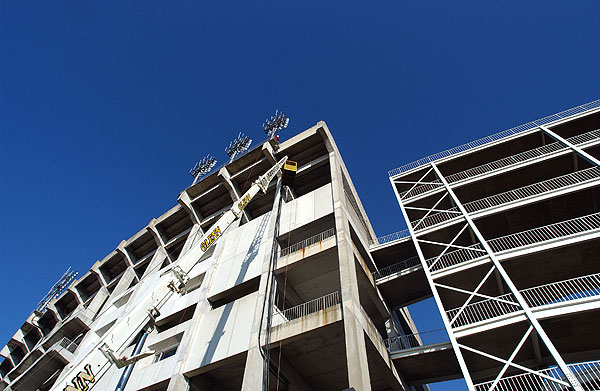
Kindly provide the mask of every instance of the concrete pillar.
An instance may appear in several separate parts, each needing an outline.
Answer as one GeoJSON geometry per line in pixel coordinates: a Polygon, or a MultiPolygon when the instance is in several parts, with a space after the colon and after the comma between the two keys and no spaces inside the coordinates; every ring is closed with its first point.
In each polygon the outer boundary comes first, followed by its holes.
{"type": "Polygon", "coordinates": [[[118,245],[116,249],[117,253],[121,254],[128,264],[128,267],[133,266],[134,262],[129,253],[125,248],[126,241],[121,241],[119,245],[118,245]]]}
{"type": "MultiPolygon", "coordinates": [[[[255,314],[251,328],[251,333],[242,386],[242,390],[247,391],[253,391],[262,390],[263,370],[264,360],[261,354],[259,343],[259,335],[262,335],[261,345],[267,345],[267,341],[265,341],[265,333],[262,331],[266,329],[266,313],[271,309],[266,307],[263,315],[263,304],[267,298],[267,286],[269,282],[272,270],[270,265],[271,249],[269,249],[263,261],[259,286],[255,308],[255,314]]],[[[268,227],[266,232],[270,239],[269,243],[272,243],[278,211],[279,199],[281,195],[280,193],[276,195],[268,227]]]]}
{"type": "Polygon", "coordinates": [[[186,191],[184,191],[179,195],[178,200],[178,202],[188,213],[192,222],[198,224],[202,221],[202,217],[193,207],[191,203],[191,199],[186,191]]]}
{"type": "Polygon", "coordinates": [[[371,390],[367,355],[363,329],[357,316],[360,310],[360,302],[357,278],[349,225],[343,210],[343,203],[345,199],[343,188],[341,166],[332,147],[328,144],[331,171],[335,221],[338,246],[339,267],[345,340],[346,355],[348,370],[348,382],[350,387],[354,387],[356,391],[371,390]]]}
{"type": "Polygon", "coordinates": [[[186,391],[190,390],[190,387],[188,379],[182,374],[178,373],[171,377],[167,389],[167,391],[186,391]]]}
{"type": "MultiPolygon", "coordinates": [[[[223,184],[228,191],[234,203],[240,199],[241,195],[240,191],[230,179],[230,175],[225,166],[219,170],[218,176],[221,178],[223,184]]],[[[242,212],[243,217],[245,218],[246,222],[250,220],[249,216],[245,208],[242,212]]]]}
{"type": "Polygon", "coordinates": [[[166,249],[164,240],[161,234],[156,226],[156,219],[152,219],[146,228],[152,235],[153,236],[158,247],[157,251],[158,253],[158,249],[161,249],[169,260],[169,262],[173,262],[166,249]]]}

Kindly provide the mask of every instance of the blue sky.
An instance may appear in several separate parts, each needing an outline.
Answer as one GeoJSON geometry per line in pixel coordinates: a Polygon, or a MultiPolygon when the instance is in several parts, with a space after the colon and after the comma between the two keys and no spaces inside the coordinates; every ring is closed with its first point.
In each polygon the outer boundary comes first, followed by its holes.
{"type": "MultiPolygon", "coordinates": [[[[241,130],[259,142],[263,137],[261,122],[279,107],[291,117],[290,127],[281,135],[284,139],[325,119],[333,134],[376,232],[381,235],[404,228],[387,176],[388,170],[435,152],[599,98],[600,55],[598,40],[600,5],[597,1],[559,2],[504,1],[405,2],[282,2],[110,1],[96,2],[66,1],[27,3],[5,0],[0,3],[0,228],[1,259],[0,345],[4,345],[68,265],[81,272],[176,203],[177,193],[192,182],[188,171],[196,160],[209,153],[224,163],[224,148],[241,130]]],[[[436,328],[436,324],[420,306],[414,314],[423,329],[436,328]]],[[[440,385],[433,390],[463,389],[460,383],[440,385]]]]}

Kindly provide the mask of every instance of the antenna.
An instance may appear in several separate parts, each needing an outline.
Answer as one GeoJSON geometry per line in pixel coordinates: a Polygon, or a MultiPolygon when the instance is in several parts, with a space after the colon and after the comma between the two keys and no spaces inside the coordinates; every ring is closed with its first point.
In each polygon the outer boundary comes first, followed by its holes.
{"type": "Polygon", "coordinates": [[[274,116],[272,116],[263,123],[263,128],[269,139],[274,139],[278,144],[278,138],[276,132],[281,130],[287,127],[289,123],[289,118],[284,114],[277,109],[274,116]]]}
{"type": "Polygon", "coordinates": [[[240,132],[237,137],[237,138],[230,142],[229,146],[225,148],[225,150],[230,159],[229,162],[230,164],[238,154],[242,153],[248,149],[252,141],[249,137],[240,132]]]}
{"type": "Polygon", "coordinates": [[[201,160],[195,164],[195,165],[189,172],[194,178],[192,185],[196,184],[198,180],[204,176],[215,166],[217,161],[213,156],[207,155],[201,160]]]}
{"type": "Polygon", "coordinates": [[[71,271],[71,267],[69,267],[59,280],[55,283],[49,291],[39,303],[35,311],[42,314],[46,311],[47,307],[51,300],[58,297],[66,290],[70,283],[74,280],[78,273],[74,271],[71,271]]]}

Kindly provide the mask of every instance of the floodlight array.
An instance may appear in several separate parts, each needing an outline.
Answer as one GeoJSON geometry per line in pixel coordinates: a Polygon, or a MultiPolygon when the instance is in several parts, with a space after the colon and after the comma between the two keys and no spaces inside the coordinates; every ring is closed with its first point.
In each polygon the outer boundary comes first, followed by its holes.
{"type": "Polygon", "coordinates": [[[195,164],[195,165],[190,171],[190,175],[194,176],[194,183],[196,183],[200,178],[204,176],[215,166],[217,161],[214,157],[208,155],[195,164]]]}
{"type": "Polygon", "coordinates": [[[276,110],[275,116],[272,116],[263,123],[263,128],[268,137],[271,138],[275,135],[276,132],[281,130],[287,127],[289,123],[289,118],[283,113],[276,110]]]}
{"type": "Polygon", "coordinates": [[[74,280],[78,273],[71,270],[71,267],[69,267],[59,280],[55,283],[49,291],[39,303],[36,309],[37,312],[44,313],[48,305],[52,299],[57,298],[67,289],[70,283],[74,280]]]}
{"type": "Polygon", "coordinates": [[[237,138],[233,140],[225,150],[230,159],[230,162],[234,160],[235,156],[246,151],[249,147],[252,141],[249,136],[245,136],[244,134],[240,132],[237,137],[237,138]]]}

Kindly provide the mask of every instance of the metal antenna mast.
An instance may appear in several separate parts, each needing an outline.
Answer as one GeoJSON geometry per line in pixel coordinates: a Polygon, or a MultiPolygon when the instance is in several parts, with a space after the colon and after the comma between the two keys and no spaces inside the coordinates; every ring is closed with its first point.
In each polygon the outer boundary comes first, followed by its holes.
{"type": "Polygon", "coordinates": [[[239,154],[245,152],[249,147],[252,141],[249,136],[247,136],[240,132],[237,137],[237,138],[230,142],[229,146],[225,148],[225,151],[230,158],[229,162],[231,163],[235,158],[239,154]]]}
{"type": "Polygon", "coordinates": [[[213,156],[208,155],[194,165],[195,166],[189,172],[194,178],[192,185],[196,184],[198,180],[204,176],[215,166],[217,161],[213,156]]]}

